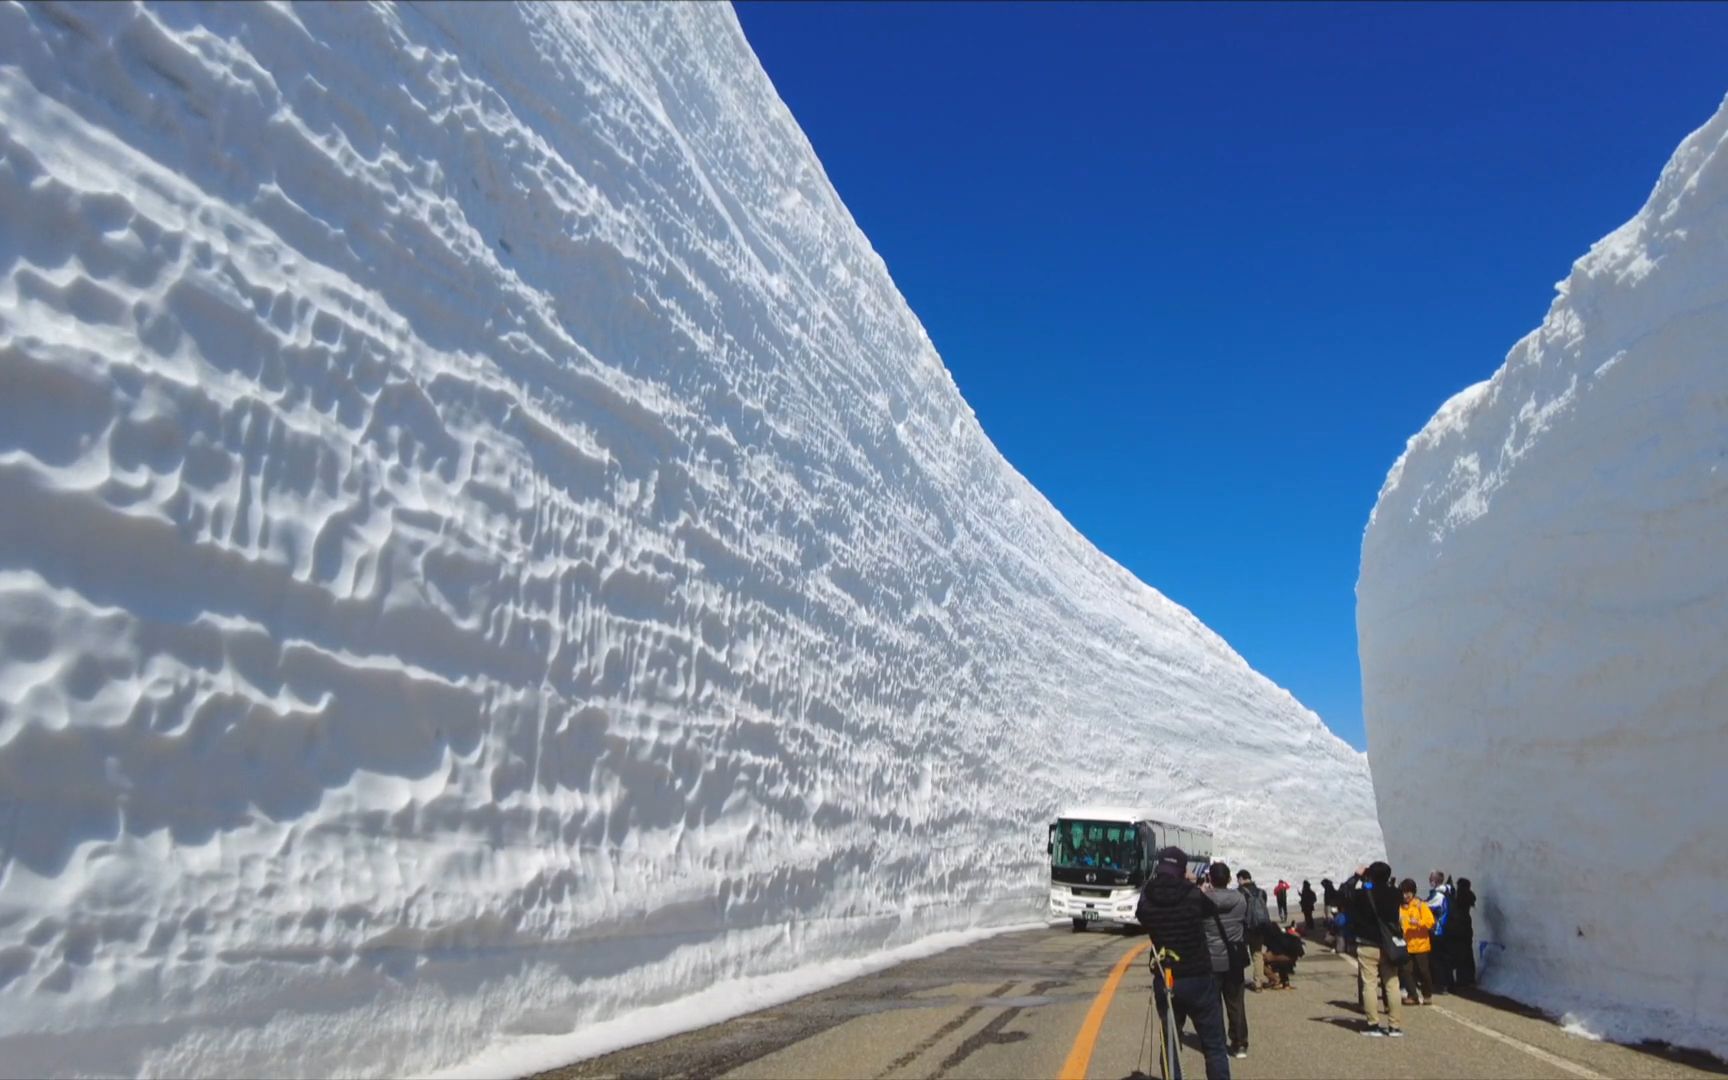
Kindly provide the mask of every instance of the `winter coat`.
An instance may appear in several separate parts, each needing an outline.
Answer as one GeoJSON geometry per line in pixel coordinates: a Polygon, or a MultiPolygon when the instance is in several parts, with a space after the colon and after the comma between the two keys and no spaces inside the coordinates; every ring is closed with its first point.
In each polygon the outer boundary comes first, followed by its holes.
{"type": "Polygon", "coordinates": [[[1447,934],[1449,920],[1449,903],[1453,889],[1452,885],[1443,883],[1431,890],[1426,902],[1433,912],[1437,923],[1433,934],[1437,937],[1447,934]]]}
{"type": "Polygon", "coordinates": [[[1282,931],[1274,931],[1266,936],[1265,948],[1268,953],[1297,959],[1305,954],[1305,947],[1301,938],[1297,935],[1282,931]]]}
{"type": "Polygon", "coordinates": [[[1464,939],[1470,938],[1473,933],[1473,924],[1472,909],[1476,902],[1475,894],[1470,889],[1459,887],[1449,903],[1449,925],[1448,930],[1451,935],[1464,939]]]}
{"type": "Polygon", "coordinates": [[[1209,977],[1212,973],[1211,959],[1203,924],[1219,911],[1213,900],[1192,883],[1179,877],[1155,875],[1143,889],[1136,913],[1138,921],[1147,931],[1155,949],[1167,949],[1178,957],[1168,965],[1176,977],[1209,977]]]}
{"type": "Polygon", "coordinates": [[[1401,907],[1400,916],[1402,931],[1407,943],[1408,952],[1412,954],[1430,953],[1432,946],[1432,934],[1435,923],[1433,912],[1425,902],[1413,898],[1401,907]]]}
{"type": "Polygon", "coordinates": [[[1379,888],[1352,875],[1342,886],[1341,906],[1347,916],[1350,931],[1360,942],[1377,948],[1382,945],[1381,922],[1389,928],[1400,926],[1401,893],[1389,882],[1379,888]]]}
{"type": "Polygon", "coordinates": [[[1310,914],[1316,905],[1317,897],[1311,887],[1307,887],[1302,890],[1299,895],[1299,905],[1302,911],[1306,914],[1310,914]]]}
{"type": "Polygon", "coordinates": [[[1212,972],[1219,974],[1229,973],[1229,959],[1226,941],[1241,944],[1245,942],[1245,927],[1246,903],[1241,894],[1231,889],[1216,889],[1208,895],[1217,908],[1217,920],[1208,918],[1203,925],[1211,960],[1212,972]],[[1224,937],[1219,937],[1219,926],[1223,927],[1224,937]]]}

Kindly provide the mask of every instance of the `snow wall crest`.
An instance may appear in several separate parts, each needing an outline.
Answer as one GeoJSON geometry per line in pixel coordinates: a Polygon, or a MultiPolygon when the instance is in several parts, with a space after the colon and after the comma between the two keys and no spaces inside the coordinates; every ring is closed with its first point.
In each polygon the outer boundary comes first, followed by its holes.
{"type": "Polygon", "coordinates": [[[1728,945],[1720,920],[1728,870],[1722,855],[1728,796],[1720,775],[1728,744],[1728,103],[1678,147],[1642,211],[1577,261],[1540,327],[1517,344],[1493,378],[1454,397],[1414,439],[1387,479],[1365,535],[1357,598],[1369,755],[1393,865],[1470,877],[1482,899],[1475,933],[1487,942],[1488,985],[1616,1038],[1666,1040],[1728,1055],[1728,977],[1716,959],[1728,945]]]}
{"type": "Polygon", "coordinates": [[[0,1073],[397,1075],[463,1062],[517,1035],[570,1030],[738,978],[864,956],[930,936],[1040,917],[1045,824],[1060,803],[1127,791],[1218,830],[1225,854],[1266,874],[1334,871],[1379,848],[1364,760],[1185,612],[1089,546],[994,450],[752,55],[729,8],[713,5],[149,5],[0,4],[0,906],[0,1073]]]}

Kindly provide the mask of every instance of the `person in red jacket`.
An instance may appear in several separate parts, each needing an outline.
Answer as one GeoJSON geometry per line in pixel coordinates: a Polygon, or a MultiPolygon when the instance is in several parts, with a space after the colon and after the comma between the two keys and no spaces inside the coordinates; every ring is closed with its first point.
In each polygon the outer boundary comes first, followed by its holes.
{"type": "Polygon", "coordinates": [[[1290,889],[1290,884],[1281,878],[1274,887],[1274,893],[1281,923],[1288,923],[1288,908],[1287,895],[1290,889]]]}

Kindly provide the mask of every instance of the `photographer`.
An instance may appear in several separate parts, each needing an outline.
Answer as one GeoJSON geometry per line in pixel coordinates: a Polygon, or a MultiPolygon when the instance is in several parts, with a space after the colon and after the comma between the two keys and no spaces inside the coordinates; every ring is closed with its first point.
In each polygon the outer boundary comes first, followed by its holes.
{"type": "Polygon", "coordinates": [[[1389,935],[1396,935],[1400,926],[1400,895],[1391,880],[1391,870],[1386,862],[1376,861],[1350,877],[1342,887],[1342,905],[1357,940],[1357,964],[1365,989],[1363,1003],[1368,1025],[1363,1035],[1382,1037],[1402,1037],[1400,996],[1396,989],[1399,966],[1387,950],[1395,943],[1386,940],[1389,935]],[[1379,1011],[1383,992],[1388,1016],[1383,1026],[1379,1011]]]}
{"type": "MultiPolygon", "coordinates": [[[[1219,911],[1215,901],[1187,879],[1187,857],[1180,848],[1166,847],[1158,852],[1154,872],[1142,891],[1136,915],[1173,976],[1168,1005],[1173,1011],[1170,1019],[1179,1031],[1185,1017],[1192,1017],[1205,1052],[1207,1080],[1230,1080],[1229,1059],[1218,982],[1214,975],[1204,927],[1219,911]]],[[[1167,1007],[1162,985],[1157,983],[1160,1013],[1167,1007]]]]}

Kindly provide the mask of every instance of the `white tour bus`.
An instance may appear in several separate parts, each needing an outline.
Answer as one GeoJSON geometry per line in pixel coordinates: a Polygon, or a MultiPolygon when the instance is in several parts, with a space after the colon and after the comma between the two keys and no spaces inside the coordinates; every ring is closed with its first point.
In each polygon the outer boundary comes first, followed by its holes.
{"type": "Polygon", "coordinates": [[[1049,828],[1048,850],[1051,860],[1050,919],[1070,919],[1076,932],[1095,921],[1138,926],[1135,913],[1141,887],[1151,872],[1157,851],[1166,846],[1180,847],[1189,858],[1189,876],[1213,859],[1213,838],[1209,831],[1167,823],[1157,812],[1111,806],[1084,806],[1065,810],[1049,828]]]}

